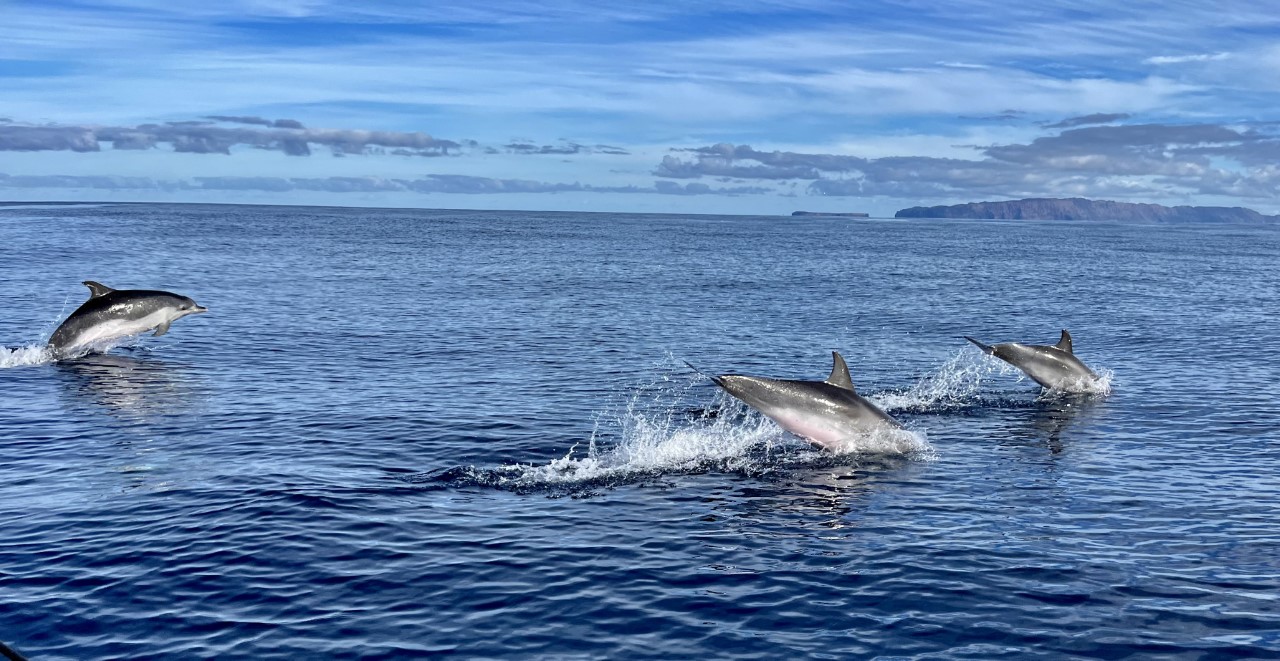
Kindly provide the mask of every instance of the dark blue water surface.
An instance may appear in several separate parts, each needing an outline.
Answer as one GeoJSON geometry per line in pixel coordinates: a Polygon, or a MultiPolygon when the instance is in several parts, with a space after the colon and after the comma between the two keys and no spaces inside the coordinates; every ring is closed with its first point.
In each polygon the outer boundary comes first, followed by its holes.
{"type": "Polygon", "coordinates": [[[559,658],[1280,658],[1280,230],[1263,227],[1176,227],[1103,223],[755,218],[123,204],[116,206],[0,209],[0,376],[0,638],[34,659],[384,659],[452,653],[462,657],[559,658]],[[847,357],[857,388],[916,432],[914,447],[827,456],[728,399],[687,368],[821,380],[834,348],[847,357]],[[211,313],[177,321],[171,330],[68,365],[48,362],[38,345],[86,297],[85,278],[120,288],[161,288],[191,296],[211,313]],[[1036,385],[961,340],[1055,342],[1062,327],[1073,331],[1076,355],[1111,379],[1109,396],[1042,398],[1036,385]]]}

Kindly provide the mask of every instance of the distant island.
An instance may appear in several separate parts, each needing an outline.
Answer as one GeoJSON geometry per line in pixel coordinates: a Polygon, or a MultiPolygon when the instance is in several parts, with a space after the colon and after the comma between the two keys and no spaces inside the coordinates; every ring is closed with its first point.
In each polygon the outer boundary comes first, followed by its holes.
{"type": "Polygon", "coordinates": [[[795,216],[825,216],[846,217],[865,218],[869,217],[869,213],[857,212],[821,212],[799,211],[795,211],[790,215],[795,216]]]}
{"type": "Polygon", "coordinates": [[[1156,204],[1130,203],[1079,198],[1030,198],[1021,200],[971,203],[947,206],[915,207],[901,210],[894,214],[896,218],[1020,219],[1053,220],[1113,220],[1164,223],[1264,223],[1280,221],[1280,216],[1268,216],[1243,207],[1211,207],[1183,206],[1169,207],[1156,204]]]}

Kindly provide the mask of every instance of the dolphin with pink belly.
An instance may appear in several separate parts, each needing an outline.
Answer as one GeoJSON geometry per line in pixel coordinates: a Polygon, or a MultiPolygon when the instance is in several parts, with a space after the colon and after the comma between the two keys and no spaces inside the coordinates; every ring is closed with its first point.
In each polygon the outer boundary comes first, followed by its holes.
{"type": "Polygon", "coordinates": [[[832,352],[833,366],[829,377],[824,381],[786,380],[742,375],[724,375],[711,377],[714,382],[731,395],[757,410],[786,430],[824,449],[839,452],[849,448],[852,439],[879,431],[903,429],[901,424],[869,401],[857,394],[844,359],[838,352],[832,352]]]}
{"type": "Polygon", "coordinates": [[[987,345],[971,337],[964,337],[985,353],[992,355],[1018,368],[1046,389],[1068,392],[1077,391],[1087,392],[1098,379],[1098,375],[1074,355],[1072,339],[1068,331],[1063,329],[1058,343],[1054,345],[1028,345],[1015,342],[987,345]]]}
{"type": "Polygon", "coordinates": [[[168,292],[151,290],[116,290],[95,281],[84,281],[90,291],[90,298],[72,313],[53,333],[48,342],[48,349],[57,360],[80,356],[114,340],[154,330],[155,337],[168,332],[171,322],[188,315],[206,312],[207,308],[198,305],[191,298],[168,292]]]}

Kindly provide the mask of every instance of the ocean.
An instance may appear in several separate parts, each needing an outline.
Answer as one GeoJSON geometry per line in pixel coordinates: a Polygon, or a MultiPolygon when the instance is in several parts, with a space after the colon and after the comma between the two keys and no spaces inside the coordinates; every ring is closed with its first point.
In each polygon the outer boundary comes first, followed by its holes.
{"type": "Polygon", "coordinates": [[[1280,658],[1280,228],[1051,221],[891,220],[141,204],[0,207],[0,479],[0,640],[33,659],[399,659],[403,658],[706,659],[1280,658]],[[836,349],[847,359],[856,388],[912,430],[912,447],[825,454],[726,396],[696,371],[822,380],[836,349]],[[89,295],[81,280],[186,294],[211,310],[79,362],[51,363],[41,347],[51,330],[89,295]],[[961,339],[1051,344],[1069,328],[1077,356],[1107,378],[1107,392],[1083,397],[1043,396],[1035,383],[961,339]]]}

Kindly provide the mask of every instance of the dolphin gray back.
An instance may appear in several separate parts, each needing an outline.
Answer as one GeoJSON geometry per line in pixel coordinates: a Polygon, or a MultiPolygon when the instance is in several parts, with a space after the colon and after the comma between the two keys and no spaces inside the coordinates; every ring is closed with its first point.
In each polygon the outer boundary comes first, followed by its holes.
{"type": "MultiPolygon", "coordinates": [[[[139,318],[165,307],[181,306],[188,298],[169,292],[156,290],[117,290],[108,288],[96,289],[91,285],[91,296],[68,317],[68,321],[88,315],[109,310],[112,314],[132,318],[139,318]]],[[[99,287],[103,286],[93,283],[99,287]]]]}
{"type": "MultiPolygon", "coordinates": [[[[1057,349],[1067,354],[1074,355],[1072,338],[1068,330],[1062,329],[1059,341],[1053,345],[1018,345],[1042,350],[1057,349]]],[[[999,356],[999,350],[1003,347],[1009,347],[1019,343],[1003,343],[995,345],[989,345],[969,336],[964,336],[965,339],[975,345],[986,354],[999,356]]]]}

